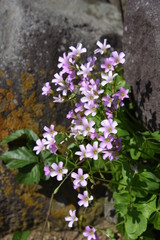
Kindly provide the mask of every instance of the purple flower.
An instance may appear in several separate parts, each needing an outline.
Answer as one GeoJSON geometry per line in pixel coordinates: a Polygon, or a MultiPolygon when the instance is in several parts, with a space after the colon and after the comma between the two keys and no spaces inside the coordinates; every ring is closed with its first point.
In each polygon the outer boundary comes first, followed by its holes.
{"type": "Polygon", "coordinates": [[[75,187],[75,189],[78,187],[83,186],[81,187],[87,186],[87,182],[86,179],[87,179],[89,175],[87,174],[83,174],[83,169],[79,168],[78,170],[78,174],[74,172],[72,172],[71,177],[75,179],[73,182],[73,183],[75,187]]]}
{"type": "Polygon", "coordinates": [[[54,76],[55,78],[52,79],[52,83],[56,84],[54,85],[62,84],[64,81],[62,76],[63,74],[61,71],[59,75],[57,72],[54,76]]]}
{"type": "Polygon", "coordinates": [[[92,201],[93,200],[93,196],[91,195],[89,198],[88,193],[87,191],[84,191],[83,194],[78,194],[78,199],[79,197],[80,201],[78,201],[78,205],[81,206],[88,207],[89,205],[89,201],[92,201]]]}
{"type": "Polygon", "coordinates": [[[110,163],[111,162],[115,159],[116,160],[118,160],[118,152],[116,151],[103,151],[104,155],[103,156],[104,161],[106,158],[109,158],[110,163]]]}
{"type": "Polygon", "coordinates": [[[75,106],[75,110],[74,108],[75,112],[75,113],[82,112],[83,112],[84,108],[84,104],[82,103],[76,103],[75,106]]]}
{"type": "Polygon", "coordinates": [[[94,55],[93,57],[91,57],[87,58],[87,62],[89,62],[91,67],[94,67],[95,63],[97,59],[94,55]]]}
{"type": "Polygon", "coordinates": [[[53,97],[53,102],[62,103],[64,100],[60,94],[59,93],[58,97],[53,97]]]}
{"type": "Polygon", "coordinates": [[[114,71],[114,62],[113,58],[109,57],[111,58],[105,58],[105,62],[106,63],[102,64],[101,65],[102,70],[104,67],[105,71],[105,72],[114,71]]]}
{"type": "Polygon", "coordinates": [[[94,133],[92,133],[91,132],[90,137],[93,141],[97,136],[98,135],[95,129],[94,133]]]}
{"type": "Polygon", "coordinates": [[[125,61],[124,56],[125,58],[125,55],[122,51],[119,55],[117,51],[113,51],[115,52],[112,52],[112,55],[115,63],[113,64],[116,65],[120,63],[123,64],[125,61]]]}
{"type": "Polygon", "coordinates": [[[106,114],[108,118],[108,119],[112,119],[113,117],[113,115],[109,108],[106,109],[106,114]]]}
{"type": "Polygon", "coordinates": [[[59,57],[58,62],[59,60],[58,68],[63,68],[62,73],[69,73],[71,69],[70,70],[70,65],[69,56],[66,55],[66,53],[63,53],[63,57],[59,57]]]}
{"type": "Polygon", "coordinates": [[[77,75],[82,75],[86,78],[93,69],[94,68],[90,66],[90,62],[86,64],[86,66],[82,64],[81,67],[80,65],[81,70],[77,72],[77,75]]]}
{"type": "Polygon", "coordinates": [[[98,104],[96,104],[94,102],[90,103],[86,103],[84,104],[84,108],[88,110],[85,110],[84,114],[87,116],[90,114],[93,116],[97,115],[96,114],[96,110],[98,106],[98,104]]]}
{"type": "Polygon", "coordinates": [[[101,41],[97,41],[97,43],[96,43],[99,48],[94,51],[94,54],[100,53],[101,54],[105,53],[107,50],[107,49],[111,47],[108,43],[107,45],[107,39],[104,39],[104,43],[99,42],[101,41]]]}
{"type": "Polygon", "coordinates": [[[92,90],[84,92],[83,93],[85,96],[81,98],[81,102],[84,103],[86,102],[91,104],[91,103],[95,102],[93,101],[99,98],[99,96],[95,94],[95,91],[94,93],[93,88],[92,90]]]}
{"type": "Polygon", "coordinates": [[[108,75],[102,73],[101,75],[102,79],[104,79],[101,83],[102,86],[106,86],[105,85],[112,82],[114,78],[118,75],[117,73],[113,74],[111,70],[110,72],[109,70],[108,75]]]}
{"type": "Polygon", "coordinates": [[[78,218],[76,216],[76,210],[73,210],[73,212],[70,208],[69,212],[70,216],[65,217],[65,221],[69,221],[68,226],[69,227],[71,228],[72,227],[74,222],[78,221],[78,218]]]}
{"type": "Polygon", "coordinates": [[[122,147],[122,143],[121,138],[119,138],[114,141],[116,148],[117,151],[119,152],[120,151],[122,147]]]}
{"type": "Polygon", "coordinates": [[[48,163],[45,167],[44,165],[44,168],[45,176],[49,176],[51,171],[50,170],[48,163]]]}
{"type": "Polygon", "coordinates": [[[137,166],[133,166],[132,170],[136,173],[138,172],[138,167],[137,166]]]}
{"type": "Polygon", "coordinates": [[[109,136],[106,138],[102,136],[101,136],[97,139],[101,141],[100,146],[102,149],[106,149],[105,148],[109,150],[110,148],[111,150],[113,146],[111,142],[115,139],[114,138],[113,136],[109,136]]]}
{"type": "Polygon", "coordinates": [[[87,144],[86,149],[87,153],[86,154],[87,157],[92,158],[95,160],[99,159],[98,158],[98,153],[102,151],[102,149],[100,148],[98,148],[98,143],[96,140],[93,144],[93,147],[91,144],[87,144]]]}
{"type": "Polygon", "coordinates": [[[70,110],[66,116],[67,119],[73,119],[75,116],[73,110],[70,110]]]}
{"type": "Polygon", "coordinates": [[[111,107],[111,106],[113,99],[107,94],[106,96],[102,98],[103,104],[104,106],[111,107]]]}
{"type": "Polygon", "coordinates": [[[32,149],[37,152],[35,153],[38,155],[41,151],[45,150],[45,146],[46,140],[44,139],[40,140],[42,139],[38,139],[36,142],[37,146],[36,146],[32,149]]]}
{"type": "Polygon", "coordinates": [[[51,153],[56,153],[57,149],[58,149],[56,143],[55,138],[51,135],[47,135],[47,139],[45,143],[46,146],[47,144],[46,148],[50,150],[51,153]]]}
{"type": "Polygon", "coordinates": [[[115,96],[119,96],[118,97],[122,102],[124,98],[129,98],[128,94],[129,90],[127,89],[125,89],[121,87],[120,90],[121,91],[118,91],[115,95],[115,96]]]}
{"type": "Polygon", "coordinates": [[[96,124],[95,123],[92,119],[89,123],[87,119],[88,118],[83,117],[82,120],[82,125],[77,125],[76,128],[81,131],[82,131],[83,136],[86,136],[92,134],[90,133],[94,133],[95,129],[92,127],[96,124]]]}
{"type": "Polygon", "coordinates": [[[44,128],[45,132],[43,135],[44,138],[48,138],[46,137],[49,136],[55,137],[57,135],[57,131],[55,131],[54,126],[55,125],[50,125],[50,127],[49,128],[45,126],[44,128]]]}
{"type": "Polygon", "coordinates": [[[79,146],[81,151],[79,151],[75,152],[75,155],[79,155],[80,157],[80,161],[84,158],[86,158],[86,150],[84,145],[81,145],[79,146]]]}
{"type": "Polygon", "coordinates": [[[63,168],[63,163],[61,160],[58,164],[54,163],[50,166],[53,168],[53,171],[50,172],[50,176],[53,177],[57,176],[57,180],[60,181],[63,179],[63,174],[67,174],[68,170],[69,169],[63,168]]]}
{"type": "Polygon", "coordinates": [[[83,231],[83,236],[87,238],[87,240],[96,240],[97,239],[95,235],[95,231],[96,231],[94,227],[92,228],[91,228],[88,226],[86,226],[85,229],[84,233],[83,231]]]}
{"type": "Polygon", "coordinates": [[[72,52],[69,53],[69,56],[73,57],[76,58],[74,57],[79,57],[81,54],[86,52],[88,50],[86,48],[82,48],[82,44],[80,43],[78,43],[76,48],[72,46],[70,47],[68,48],[70,48],[72,52]]]}
{"type": "Polygon", "coordinates": [[[46,82],[43,88],[42,89],[42,95],[45,95],[46,96],[50,94],[51,92],[51,87],[49,83],[50,82],[46,82]]]}
{"type": "Polygon", "coordinates": [[[99,131],[104,133],[105,138],[107,138],[109,134],[113,133],[114,134],[118,133],[117,132],[116,128],[114,128],[118,125],[117,122],[112,120],[113,119],[110,119],[106,120],[108,119],[104,120],[101,122],[101,125],[104,127],[99,128],[99,131]]]}

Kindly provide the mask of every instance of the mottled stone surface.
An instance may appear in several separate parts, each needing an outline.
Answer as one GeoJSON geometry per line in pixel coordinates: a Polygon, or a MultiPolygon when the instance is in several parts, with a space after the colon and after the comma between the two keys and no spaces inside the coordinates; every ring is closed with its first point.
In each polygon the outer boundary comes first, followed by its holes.
{"type": "Polygon", "coordinates": [[[53,104],[52,99],[41,95],[41,89],[45,82],[50,81],[57,70],[57,65],[58,57],[64,51],[71,45],[75,46],[78,42],[82,42],[84,46],[91,50],[95,49],[95,44],[97,40],[107,37],[112,46],[116,48],[121,48],[122,24],[121,15],[116,7],[103,1],[93,0],[34,0],[1,0],[0,3],[0,99],[1,103],[0,108],[0,140],[16,129],[25,128],[30,128],[38,133],[42,131],[43,126],[56,122],[60,127],[67,125],[65,118],[67,111],[67,106],[61,105],[53,104]]]}
{"type": "Polygon", "coordinates": [[[125,75],[126,81],[132,85],[136,109],[136,114],[139,119],[143,122],[148,129],[152,130],[156,130],[160,129],[160,62],[160,0],[153,0],[128,0],[126,8],[126,14],[124,30],[124,37],[123,42],[124,50],[126,54],[125,75]]]}

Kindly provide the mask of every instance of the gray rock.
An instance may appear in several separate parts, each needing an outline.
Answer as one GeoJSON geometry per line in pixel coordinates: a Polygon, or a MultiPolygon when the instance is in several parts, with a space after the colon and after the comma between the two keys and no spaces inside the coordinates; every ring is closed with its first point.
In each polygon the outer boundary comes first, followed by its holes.
{"type": "Polygon", "coordinates": [[[124,38],[123,40],[124,50],[126,54],[126,63],[124,67],[125,73],[125,77],[128,83],[130,83],[133,89],[134,101],[135,99],[136,113],[137,117],[151,130],[156,130],[160,129],[160,67],[159,69],[160,63],[160,0],[153,0],[128,0],[126,8],[126,14],[124,30],[124,38]]]}
{"type": "Polygon", "coordinates": [[[1,0],[0,3],[0,86],[0,96],[1,100],[0,113],[0,123],[1,138],[6,137],[9,132],[13,132],[15,129],[27,127],[37,132],[41,132],[44,125],[49,125],[55,121],[61,127],[67,124],[65,118],[67,111],[67,106],[61,106],[61,104],[54,106],[51,99],[41,95],[41,89],[45,82],[50,81],[57,70],[57,61],[62,52],[67,50],[69,46],[82,42],[84,46],[88,48],[90,53],[94,49],[96,41],[100,39],[107,38],[111,45],[117,49],[121,49],[122,26],[121,15],[116,7],[103,1],[94,0],[34,0],[1,0]]]}

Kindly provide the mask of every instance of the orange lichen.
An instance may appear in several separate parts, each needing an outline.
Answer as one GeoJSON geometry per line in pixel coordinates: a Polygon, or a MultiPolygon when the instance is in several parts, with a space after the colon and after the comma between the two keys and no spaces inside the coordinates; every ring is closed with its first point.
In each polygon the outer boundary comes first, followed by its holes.
{"type": "Polygon", "coordinates": [[[27,92],[29,90],[33,88],[33,86],[34,78],[32,74],[28,73],[25,71],[24,72],[23,71],[21,75],[22,85],[22,94],[27,92]]]}
{"type": "Polygon", "coordinates": [[[13,84],[12,80],[11,79],[7,79],[7,84],[8,86],[12,86],[13,84]]]}
{"type": "Polygon", "coordinates": [[[12,101],[13,99],[13,94],[10,92],[9,91],[6,95],[8,101],[12,101]]]}
{"type": "Polygon", "coordinates": [[[46,72],[43,68],[41,71],[40,69],[40,74],[43,75],[47,74],[46,73],[46,72]]]}
{"type": "Polygon", "coordinates": [[[0,77],[3,77],[4,74],[2,70],[0,70],[0,77]]]}

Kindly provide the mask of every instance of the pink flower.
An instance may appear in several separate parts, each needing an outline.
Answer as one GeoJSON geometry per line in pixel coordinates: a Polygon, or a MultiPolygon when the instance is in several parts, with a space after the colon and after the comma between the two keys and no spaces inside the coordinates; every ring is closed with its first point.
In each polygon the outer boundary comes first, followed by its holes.
{"type": "Polygon", "coordinates": [[[45,137],[50,136],[55,137],[57,135],[57,131],[55,131],[54,127],[53,123],[52,126],[51,124],[49,128],[45,126],[44,128],[45,132],[43,135],[44,138],[47,138],[45,137]]]}
{"type": "Polygon", "coordinates": [[[106,138],[102,136],[101,136],[97,139],[101,141],[100,146],[102,149],[109,149],[107,150],[112,149],[113,146],[111,142],[115,139],[114,138],[113,136],[109,136],[106,138]]]}
{"type": "Polygon", "coordinates": [[[84,114],[87,116],[90,114],[93,116],[97,115],[96,114],[96,110],[98,106],[98,104],[96,104],[94,102],[90,103],[86,103],[84,104],[84,108],[88,110],[85,110],[84,114]]]}
{"type": "Polygon", "coordinates": [[[104,43],[99,42],[101,41],[97,41],[97,43],[96,43],[99,48],[94,51],[94,54],[100,53],[101,54],[105,53],[107,50],[107,49],[111,47],[108,43],[107,45],[107,39],[104,39],[104,43]]]}
{"type": "Polygon", "coordinates": [[[43,88],[42,89],[42,95],[45,95],[46,96],[50,94],[51,92],[51,87],[49,83],[50,82],[46,82],[43,88]]]}
{"type": "Polygon", "coordinates": [[[94,68],[90,66],[90,63],[87,63],[86,66],[82,64],[81,67],[80,65],[81,70],[77,72],[77,75],[82,75],[86,78],[93,69],[94,68]]]}
{"type": "Polygon", "coordinates": [[[72,172],[71,177],[75,179],[73,182],[75,190],[77,187],[83,186],[81,187],[87,186],[87,182],[86,179],[87,179],[89,175],[87,174],[83,174],[83,169],[79,168],[78,170],[78,174],[74,172],[72,172]]]}
{"type": "Polygon", "coordinates": [[[103,104],[104,106],[111,107],[111,105],[113,100],[108,94],[102,98],[103,104]]]}
{"type": "Polygon", "coordinates": [[[103,151],[104,155],[103,156],[104,161],[106,158],[109,158],[110,163],[111,162],[115,159],[116,160],[118,160],[118,152],[116,151],[103,151]]]}
{"type": "Polygon", "coordinates": [[[109,57],[111,58],[105,58],[105,63],[103,64],[101,64],[101,68],[104,68],[105,70],[105,72],[114,71],[114,62],[113,58],[109,57]]]}
{"type": "Polygon", "coordinates": [[[79,151],[75,152],[75,155],[79,155],[80,157],[80,161],[84,158],[86,158],[86,150],[84,145],[81,145],[79,146],[81,151],[79,151]]]}
{"type": "Polygon", "coordinates": [[[58,149],[56,143],[55,138],[51,135],[47,135],[47,139],[45,143],[46,146],[47,144],[46,148],[50,150],[51,153],[56,153],[57,149],[58,149]]]}
{"type": "Polygon", "coordinates": [[[123,64],[125,61],[124,56],[125,58],[125,55],[122,51],[119,55],[117,51],[113,51],[115,52],[112,52],[112,55],[115,63],[113,64],[116,65],[120,63],[123,64]]]}
{"type": "Polygon", "coordinates": [[[64,82],[62,75],[63,75],[61,71],[59,75],[57,72],[54,76],[55,78],[52,79],[52,83],[54,83],[56,85],[60,84],[64,82]]]}
{"type": "Polygon", "coordinates": [[[68,48],[70,48],[72,52],[69,53],[69,56],[73,57],[76,58],[74,57],[79,57],[81,54],[86,52],[88,50],[86,48],[82,48],[82,44],[80,43],[78,43],[76,48],[72,46],[70,47],[68,48]]]}
{"type": "Polygon", "coordinates": [[[122,102],[124,98],[129,98],[128,94],[129,90],[128,89],[124,89],[122,86],[120,89],[121,90],[116,93],[115,92],[115,96],[117,96],[122,102]]]}
{"type": "Polygon", "coordinates": [[[86,154],[87,157],[92,158],[95,160],[99,159],[98,158],[98,153],[102,151],[102,149],[100,148],[98,148],[98,143],[96,140],[93,144],[93,147],[91,144],[87,144],[86,149],[87,153],[86,154]]]}
{"type": "Polygon", "coordinates": [[[99,128],[99,131],[104,133],[105,138],[107,138],[109,134],[113,133],[114,134],[118,133],[117,132],[116,128],[115,128],[118,124],[117,122],[112,120],[113,119],[110,119],[106,120],[108,119],[104,120],[101,122],[101,125],[104,127],[99,128]]]}
{"type": "Polygon", "coordinates": [[[37,146],[36,146],[32,149],[37,152],[35,153],[38,155],[41,151],[45,150],[45,146],[46,140],[44,139],[40,140],[39,138],[36,142],[37,146]]]}
{"type": "Polygon", "coordinates": [[[78,194],[78,199],[79,197],[80,201],[78,201],[78,205],[81,206],[88,207],[89,205],[89,201],[92,201],[93,200],[93,196],[91,195],[89,198],[88,193],[87,191],[84,191],[83,194],[78,194]]]}
{"type": "Polygon", "coordinates": [[[45,176],[49,176],[51,171],[50,170],[48,163],[45,167],[44,165],[44,168],[45,176]]]}
{"type": "Polygon", "coordinates": [[[58,97],[53,97],[53,102],[62,103],[64,100],[60,94],[59,93],[58,97]]]}
{"type": "Polygon", "coordinates": [[[54,163],[50,166],[53,168],[53,171],[50,172],[50,176],[53,177],[57,176],[57,180],[60,181],[63,179],[63,174],[67,174],[68,170],[69,169],[63,168],[63,163],[61,160],[58,164],[54,163]]]}
{"type": "Polygon", "coordinates": [[[94,100],[98,99],[99,97],[100,96],[96,95],[94,91],[93,92],[93,88],[92,90],[84,92],[83,93],[85,96],[81,98],[81,102],[84,103],[86,102],[90,104],[94,102],[94,100]]]}
{"type": "Polygon", "coordinates": [[[70,208],[69,212],[70,216],[65,217],[65,221],[69,221],[68,226],[69,227],[71,228],[72,227],[74,222],[78,221],[78,218],[76,216],[76,210],[72,211],[70,208]]]}
{"type": "Polygon", "coordinates": [[[92,127],[96,124],[95,123],[92,119],[89,123],[87,119],[88,118],[83,117],[82,120],[82,125],[77,125],[76,128],[81,131],[82,131],[83,136],[86,136],[92,134],[90,133],[94,133],[95,129],[92,127]]]}
{"type": "Polygon", "coordinates": [[[70,70],[70,65],[69,56],[66,55],[66,53],[63,53],[63,57],[59,57],[58,62],[59,60],[58,68],[63,68],[62,73],[69,73],[71,69],[70,70]]]}
{"type": "Polygon", "coordinates": [[[101,75],[102,79],[104,79],[101,83],[102,86],[106,86],[105,85],[112,82],[114,78],[118,75],[117,73],[113,74],[111,70],[110,72],[109,70],[108,75],[102,73],[101,75]]]}
{"type": "Polygon", "coordinates": [[[75,116],[73,110],[71,110],[67,113],[66,118],[69,119],[73,119],[75,116]]]}
{"type": "Polygon", "coordinates": [[[85,232],[83,232],[83,236],[87,238],[87,240],[96,240],[95,231],[96,231],[94,227],[92,228],[91,229],[88,225],[87,227],[86,225],[85,232]]]}

